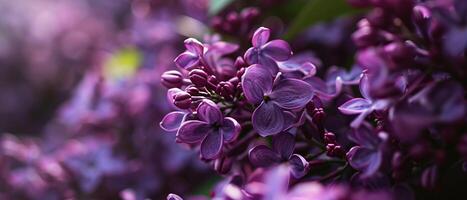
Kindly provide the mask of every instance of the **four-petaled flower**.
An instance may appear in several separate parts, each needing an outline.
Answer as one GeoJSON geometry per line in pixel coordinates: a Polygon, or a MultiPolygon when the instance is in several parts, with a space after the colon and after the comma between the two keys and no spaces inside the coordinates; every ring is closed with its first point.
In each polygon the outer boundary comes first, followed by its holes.
{"type": "Polygon", "coordinates": [[[363,123],[359,128],[352,131],[349,135],[349,139],[359,145],[351,148],[347,154],[347,158],[350,165],[355,169],[361,172],[362,178],[370,177],[378,171],[381,165],[383,157],[383,143],[387,138],[387,134],[383,132],[377,132],[371,125],[367,123],[363,123]]]}
{"type": "Polygon", "coordinates": [[[242,79],[242,87],[244,91],[244,94],[248,102],[254,105],[259,105],[254,112],[252,116],[252,124],[256,131],[263,137],[276,134],[286,129],[292,122],[293,118],[287,110],[298,110],[303,108],[313,97],[313,91],[310,85],[301,80],[289,78],[277,78],[274,81],[272,76],[263,66],[256,64],[249,67],[246,71],[242,79]]]}
{"type": "Polygon", "coordinates": [[[203,44],[197,40],[193,38],[189,38],[184,41],[185,46],[187,50],[175,58],[174,63],[179,67],[189,70],[199,66],[200,66],[201,63],[202,65],[205,48],[203,44]]]}
{"type": "Polygon", "coordinates": [[[200,151],[202,157],[206,159],[214,159],[218,157],[222,151],[223,144],[234,141],[237,137],[241,129],[240,124],[235,119],[228,117],[224,117],[218,106],[213,102],[209,100],[203,100],[198,106],[196,114],[199,120],[192,120],[184,122],[179,129],[177,133],[177,142],[192,144],[201,142],[200,151]]]}
{"type": "Polygon", "coordinates": [[[254,166],[261,167],[269,167],[284,162],[288,162],[290,168],[290,172],[294,178],[300,178],[304,176],[308,172],[309,168],[309,163],[301,155],[297,154],[292,154],[294,150],[295,145],[294,136],[289,133],[281,133],[273,137],[272,144],[272,150],[270,147],[263,145],[259,145],[252,148],[249,152],[249,157],[250,161],[254,166]]]}
{"type": "Polygon", "coordinates": [[[384,110],[389,104],[388,100],[383,99],[379,100],[372,100],[369,94],[369,84],[368,76],[364,73],[360,81],[360,91],[363,98],[354,98],[346,102],[339,107],[338,108],[342,113],[350,115],[353,114],[360,114],[357,118],[352,121],[351,127],[357,128],[361,125],[365,118],[375,110],[384,110]]]}
{"type": "Polygon", "coordinates": [[[253,47],[249,48],[246,52],[244,56],[245,60],[248,64],[260,64],[264,67],[267,68],[271,75],[275,75],[279,70],[277,62],[282,61],[288,60],[292,55],[291,49],[289,45],[286,41],[282,40],[273,40],[268,42],[270,35],[270,29],[263,27],[259,27],[255,32],[252,38],[252,43],[253,47]]]}

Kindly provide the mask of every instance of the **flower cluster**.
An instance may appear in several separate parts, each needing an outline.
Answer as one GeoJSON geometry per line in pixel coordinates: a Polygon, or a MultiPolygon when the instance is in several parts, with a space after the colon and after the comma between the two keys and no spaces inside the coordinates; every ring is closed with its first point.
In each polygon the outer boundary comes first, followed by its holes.
{"type": "MultiPolygon", "coordinates": [[[[352,5],[359,7],[374,7],[356,25],[358,29],[351,35],[354,45],[355,62],[351,68],[324,65],[316,55],[325,55],[321,52],[309,53],[305,51],[294,54],[290,45],[285,40],[271,39],[271,29],[259,27],[251,37],[251,44],[245,46],[243,41],[232,43],[222,41],[216,36],[203,42],[190,38],[185,41],[186,50],[174,60],[180,71],[168,71],[162,75],[162,83],[169,88],[168,99],[177,110],[166,115],[160,126],[170,132],[176,132],[176,141],[200,152],[202,160],[211,164],[217,172],[227,177],[212,190],[213,199],[362,199],[435,199],[442,195],[456,200],[466,183],[466,129],[465,70],[467,50],[465,28],[467,2],[463,1],[430,1],[417,3],[411,0],[379,1],[349,0],[352,5]],[[328,187],[329,183],[339,183],[337,187],[328,187]],[[461,181],[457,186],[443,184],[456,182],[461,181]]],[[[167,199],[182,199],[174,194],[170,194],[167,199]]],[[[335,24],[348,26],[350,22],[335,24]]]]}

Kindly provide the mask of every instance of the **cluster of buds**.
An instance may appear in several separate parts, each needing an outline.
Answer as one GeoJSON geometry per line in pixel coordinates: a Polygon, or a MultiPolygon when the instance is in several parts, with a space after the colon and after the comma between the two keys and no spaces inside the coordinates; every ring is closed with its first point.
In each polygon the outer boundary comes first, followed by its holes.
{"type": "Polygon", "coordinates": [[[211,24],[214,29],[219,32],[231,35],[243,35],[248,34],[249,31],[255,26],[256,22],[260,15],[259,9],[252,7],[244,8],[240,13],[233,11],[227,13],[224,17],[220,16],[216,16],[212,19],[211,24]]]}

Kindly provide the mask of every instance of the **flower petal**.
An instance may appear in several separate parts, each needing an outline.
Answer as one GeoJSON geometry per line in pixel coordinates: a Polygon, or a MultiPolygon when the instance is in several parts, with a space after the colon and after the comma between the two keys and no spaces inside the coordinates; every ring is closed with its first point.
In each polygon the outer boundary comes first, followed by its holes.
{"type": "Polygon", "coordinates": [[[187,113],[186,112],[178,111],[173,111],[164,116],[164,117],[160,123],[160,127],[164,130],[169,132],[176,131],[180,126],[184,120],[186,116],[187,113]]]}
{"type": "Polygon", "coordinates": [[[241,130],[241,125],[234,119],[229,117],[225,117],[222,123],[223,124],[220,130],[224,137],[224,139],[226,142],[230,142],[234,141],[237,137],[241,130]]]}
{"type": "Polygon", "coordinates": [[[187,52],[184,52],[175,58],[174,62],[178,67],[186,69],[191,69],[195,67],[199,64],[199,57],[196,55],[190,52],[186,51],[187,52]]]}
{"type": "Polygon", "coordinates": [[[307,174],[310,168],[309,165],[308,161],[300,155],[298,154],[293,154],[290,159],[289,162],[291,169],[291,173],[293,177],[297,179],[302,177],[307,174]]]}
{"type": "Polygon", "coordinates": [[[263,102],[253,113],[252,118],[252,124],[255,129],[261,136],[265,137],[270,135],[274,135],[282,131],[284,127],[284,116],[282,109],[275,104],[271,102],[267,103],[263,102]]]}
{"type": "Polygon", "coordinates": [[[257,167],[267,167],[280,163],[281,160],[279,155],[268,147],[264,145],[260,145],[253,147],[249,152],[249,159],[251,163],[252,164],[257,167]]]}
{"type": "Polygon", "coordinates": [[[199,41],[193,38],[189,38],[184,41],[184,44],[187,50],[197,56],[199,56],[203,55],[204,48],[203,44],[199,41]]]}
{"type": "Polygon", "coordinates": [[[246,69],[245,73],[242,80],[242,86],[245,96],[249,103],[254,104],[258,104],[262,101],[265,94],[270,92],[272,88],[273,81],[272,77],[266,69],[259,65],[252,65],[246,69]]]}
{"type": "Polygon", "coordinates": [[[371,101],[361,98],[355,98],[346,102],[337,108],[343,113],[346,114],[357,114],[365,112],[365,111],[370,109],[372,105],[371,101]]]}
{"type": "Polygon", "coordinates": [[[201,120],[206,122],[210,124],[218,122],[221,122],[223,118],[223,115],[219,108],[214,102],[210,100],[204,99],[198,106],[197,111],[197,115],[201,120]]]}
{"type": "Polygon", "coordinates": [[[259,27],[254,33],[252,39],[252,43],[253,47],[260,47],[264,45],[269,40],[270,34],[270,29],[263,27],[259,27]]]}
{"type": "Polygon", "coordinates": [[[282,79],[276,86],[270,96],[272,100],[276,102],[281,107],[287,109],[298,109],[302,108],[312,99],[313,95],[313,90],[311,86],[305,82],[297,79],[282,79]]]}
{"type": "Polygon", "coordinates": [[[362,177],[368,177],[372,175],[377,172],[381,165],[382,159],[382,154],[381,152],[362,147],[357,146],[351,148],[347,155],[347,160],[348,158],[349,163],[353,168],[362,172],[362,177]]]}
{"type": "Polygon", "coordinates": [[[349,140],[350,140],[364,147],[375,149],[378,147],[381,142],[381,141],[377,134],[376,135],[376,130],[368,123],[363,123],[360,127],[349,132],[348,136],[349,140]]]}
{"type": "Polygon", "coordinates": [[[272,40],[264,45],[262,48],[262,53],[270,57],[276,61],[284,61],[289,59],[292,55],[291,47],[290,46],[286,41],[282,40],[272,40]]]}
{"type": "Polygon", "coordinates": [[[183,123],[182,124],[178,131],[176,136],[177,138],[177,142],[187,143],[191,144],[200,142],[206,135],[210,130],[211,129],[210,125],[204,122],[196,120],[190,120],[192,121],[187,121],[183,123]]]}
{"type": "Polygon", "coordinates": [[[288,160],[292,154],[294,150],[295,146],[295,138],[292,134],[284,132],[285,133],[281,133],[274,136],[272,142],[272,146],[273,150],[279,154],[282,160],[288,160]]]}
{"type": "Polygon", "coordinates": [[[202,141],[200,149],[201,156],[206,159],[214,159],[221,154],[223,143],[223,135],[216,131],[212,131],[207,134],[206,138],[202,141]]]}

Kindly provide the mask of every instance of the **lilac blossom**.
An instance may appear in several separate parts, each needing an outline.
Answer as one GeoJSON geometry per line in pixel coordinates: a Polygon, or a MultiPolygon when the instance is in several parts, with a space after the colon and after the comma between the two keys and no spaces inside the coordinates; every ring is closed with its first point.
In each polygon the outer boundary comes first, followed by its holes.
{"type": "Polygon", "coordinates": [[[360,92],[363,98],[354,98],[348,101],[343,104],[338,108],[342,113],[350,115],[359,114],[357,118],[352,121],[351,126],[352,127],[356,128],[362,124],[366,117],[374,111],[386,109],[389,103],[388,100],[372,100],[368,93],[368,89],[370,83],[366,74],[363,75],[360,81],[360,92]]]}
{"type": "Polygon", "coordinates": [[[281,133],[274,136],[272,142],[272,149],[264,145],[260,145],[256,146],[249,150],[249,156],[250,162],[254,165],[258,167],[268,167],[285,162],[289,163],[291,169],[291,173],[294,178],[300,178],[308,172],[309,168],[308,162],[301,155],[297,154],[293,154],[295,143],[293,134],[288,133],[281,133]]]}
{"type": "Polygon", "coordinates": [[[249,103],[256,105],[259,105],[255,110],[252,116],[252,122],[254,127],[258,132],[262,136],[274,135],[287,128],[290,118],[285,111],[302,109],[313,97],[313,91],[310,85],[301,80],[289,78],[277,78],[274,82],[272,76],[260,65],[251,65],[246,71],[242,79],[242,85],[245,96],[249,103]]]}
{"type": "Polygon", "coordinates": [[[224,117],[218,106],[213,102],[209,100],[203,100],[199,105],[196,111],[196,115],[200,120],[190,120],[183,123],[177,133],[177,141],[185,143],[197,143],[201,142],[200,152],[203,158],[208,159],[212,159],[216,158],[221,154],[223,145],[224,143],[228,143],[234,141],[240,132],[241,127],[236,120],[230,117],[224,117]]]}
{"type": "Polygon", "coordinates": [[[263,27],[259,27],[254,33],[252,39],[252,43],[253,47],[249,48],[245,53],[244,57],[246,62],[251,65],[252,64],[260,64],[270,72],[270,74],[275,75],[279,71],[277,61],[283,61],[288,60],[292,55],[291,48],[288,43],[283,40],[273,40],[268,42],[270,35],[270,29],[263,27]]]}

